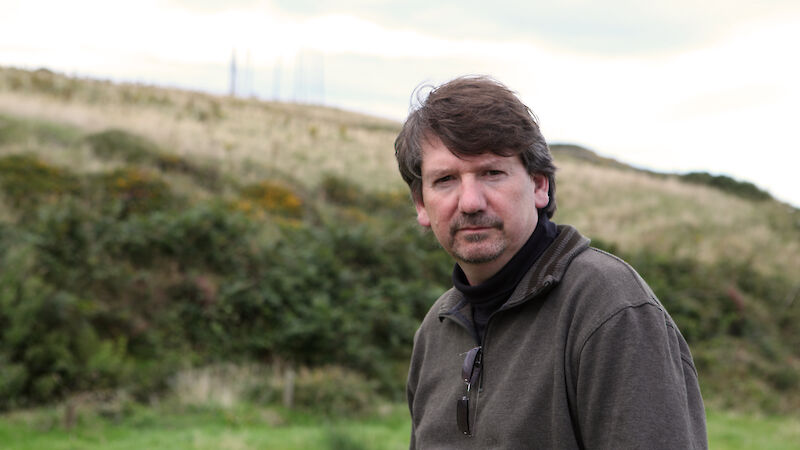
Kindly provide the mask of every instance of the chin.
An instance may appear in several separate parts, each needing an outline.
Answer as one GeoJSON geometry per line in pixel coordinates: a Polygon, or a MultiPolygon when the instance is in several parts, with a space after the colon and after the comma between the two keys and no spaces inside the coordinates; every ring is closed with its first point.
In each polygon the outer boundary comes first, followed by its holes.
{"type": "Polygon", "coordinates": [[[471,249],[454,249],[451,254],[457,261],[469,264],[481,264],[493,262],[502,256],[505,250],[505,246],[499,248],[495,247],[493,248],[471,249]]]}

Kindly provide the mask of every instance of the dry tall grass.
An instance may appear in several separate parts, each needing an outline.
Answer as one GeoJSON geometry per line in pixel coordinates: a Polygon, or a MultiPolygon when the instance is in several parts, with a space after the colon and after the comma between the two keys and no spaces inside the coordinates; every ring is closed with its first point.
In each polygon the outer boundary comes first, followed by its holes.
{"type": "Polygon", "coordinates": [[[596,166],[564,159],[557,162],[559,166],[558,188],[559,210],[556,217],[557,221],[573,224],[587,235],[617,244],[620,248],[630,250],[643,248],[709,263],[727,260],[751,263],[757,270],[767,273],[800,273],[800,223],[791,221],[800,219],[800,215],[787,206],[774,202],[754,202],[733,196],[713,188],[682,182],[676,177],[656,177],[647,173],[596,166]]]}
{"type": "Polygon", "coordinates": [[[331,108],[230,98],[192,92],[135,85],[118,85],[92,80],[82,80],[73,86],[66,77],[45,72],[39,74],[9,69],[0,69],[0,113],[69,124],[91,133],[117,127],[145,136],[178,155],[215,161],[239,176],[257,178],[270,169],[289,174],[314,186],[326,172],[346,177],[371,188],[388,189],[399,186],[400,182],[394,171],[393,144],[399,125],[391,121],[331,108]],[[25,84],[26,77],[38,77],[44,81],[25,84]]]}
{"type": "Polygon", "coordinates": [[[266,367],[252,364],[247,365],[222,364],[199,368],[183,370],[173,377],[170,391],[171,397],[179,406],[190,407],[204,407],[211,406],[223,409],[229,409],[248,401],[252,401],[253,392],[262,391],[264,386],[272,385],[277,373],[266,367]]]}

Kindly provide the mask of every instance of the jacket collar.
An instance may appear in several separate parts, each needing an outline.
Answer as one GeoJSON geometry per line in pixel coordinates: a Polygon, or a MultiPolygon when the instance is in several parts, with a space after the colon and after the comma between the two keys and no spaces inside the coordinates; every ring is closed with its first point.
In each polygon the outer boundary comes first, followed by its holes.
{"type": "MultiPolygon", "coordinates": [[[[504,310],[519,305],[548,291],[560,282],[571,260],[580,253],[589,247],[589,239],[581,235],[574,227],[567,225],[558,225],[559,233],[555,240],[545,251],[520,281],[515,289],[500,310],[504,310]]],[[[443,294],[438,314],[440,321],[450,317],[466,324],[471,324],[471,306],[459,290],[452,288],[443,294]]]]}

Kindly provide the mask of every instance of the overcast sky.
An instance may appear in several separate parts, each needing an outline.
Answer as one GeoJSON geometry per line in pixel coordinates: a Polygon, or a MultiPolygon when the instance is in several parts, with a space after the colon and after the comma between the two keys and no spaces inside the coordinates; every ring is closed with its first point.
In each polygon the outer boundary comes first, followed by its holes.
{"type": "Polygon", "coordinates": [[[736,0],[606,1],[422,1],[344,0],[327,2],[307,0],[237,1],[191,0],[90,1],[0,0],[0,65],[31,68],[45,67],[66,73],[227,93],[230,85],[229,66],[234,50],[238,67],[237,88],[239,94],[325,104],[401,120],[406,116],[414,88],[424,82],[437,84],[462,74],[490,74],[516,91],[539,118],[547,141],[576,143],[631,164],[661,171],[707,171],[753,182],[780,199],[800,207],[800,145],[795,130],[800,119],[800,4],[797,0],[751,1],[736,0]]]}

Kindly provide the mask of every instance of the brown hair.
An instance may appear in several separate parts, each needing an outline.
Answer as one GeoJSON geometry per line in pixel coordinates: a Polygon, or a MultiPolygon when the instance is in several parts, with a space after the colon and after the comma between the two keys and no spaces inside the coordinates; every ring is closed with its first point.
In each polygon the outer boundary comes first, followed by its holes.
{"type": "MultiPolygon", "coordinates": [[[[483,76],[465,76],[450,81],[438,87],[432,88],[426,99],[415,109],[411,111],[395,141],[395,152],[401,176],[408,185],[414,198],[420,201],[422,196],[421,172],[422,156],[422,141],[432,134],[436,135],[451,152],[460,157],[490,152],[503,156],[518,155],[529,174],[541,174],[547,176],[549,183],[549,203],[544,209],[548,217],[552,217],[556,209],[555,188],[555,167],[548,147],[540,131],[536,119],[528,107],[522,103],[512,91],[496,80],[483,76]]],[[[422,91],[418,87],[417,96],[422,91]]]]}

